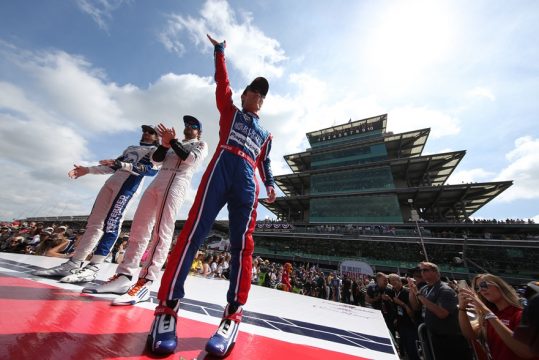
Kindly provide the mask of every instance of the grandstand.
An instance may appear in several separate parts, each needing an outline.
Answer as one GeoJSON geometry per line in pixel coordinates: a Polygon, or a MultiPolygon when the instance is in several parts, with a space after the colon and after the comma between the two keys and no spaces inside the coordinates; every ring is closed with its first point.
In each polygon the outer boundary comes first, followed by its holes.
{"type": "Polygon", "coordinates": [[[513,283],[520,283],[539,277],[539,225],[523,223],[472,222],[471,215],[512,185],[512,181],[506,181],[448,185],[446,181],[467,152],[463,150],[439,154],[421,155],[431,129],[421,129],[398,134],[386,132],[387,115],[385,114],[312,132],[306,134],[311,147],[303,152],[284,156],[293,173],[276,177],[276,183],[285,195],[271,204],[260,202],[277,216],[280,227],[259,225],[255,233],[256,255],[291,261],[307,261],[333,268],[346,259],[356,259],[368,262],[380,271],[404,272],[429,256],[429,260],[439,264],[445,274],[453,278],[463,278],[475,273],[488,271],[502,276],[513,283]]]}
{"type": "Polygon", "coordinates": [[[355,121],[306,134],[311,147],[304,152],[284,156],[293,173],[275,177],[276,183],[286,196],[280,197],[272,204],[260,202],[280,219],[290,222],[302,222],[311,224],[330,223],[398,223],[403,223],[417,214],[420,218],[430,222],[458,222],[467,220],[471,215],[512,185],[511,181],[448,185],[446,181],[464,156],[465,151],[426,155],[421,155],[431,129],[423,129],[397,134],[386,132],[387,114],[355,121]]]}

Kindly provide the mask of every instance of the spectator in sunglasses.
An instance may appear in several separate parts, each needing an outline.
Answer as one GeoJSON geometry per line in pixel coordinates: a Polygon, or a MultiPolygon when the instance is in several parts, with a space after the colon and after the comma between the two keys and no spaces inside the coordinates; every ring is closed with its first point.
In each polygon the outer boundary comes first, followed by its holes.
{"type": "Polygon", "coordinates": [[[468,289],[462,289],[459,293],[459,322],[461,330],[465,337],[471,340],[478,339],[483,339],[486,352],[493,360],[515,359],[516,360],[534,358],[527,346],[513,338],[513,332],[520,322],[523,310],[515,290],[501,278],[491,274],[485,274],[480,277],[475,291],[468,289]],[[467,308],[473,308],[478,316],[478,321],[473,327],[467,315],[467,308]]]}

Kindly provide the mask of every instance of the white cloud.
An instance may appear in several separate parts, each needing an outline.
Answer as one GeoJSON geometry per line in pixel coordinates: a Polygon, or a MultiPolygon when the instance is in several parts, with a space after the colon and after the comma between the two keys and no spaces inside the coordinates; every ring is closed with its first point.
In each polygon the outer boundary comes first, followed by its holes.
{"type": "MultiPolygon", "coordinates": [[[[18,83],[0,81],[0,137],[1,165],[10,169],[10,176],[0,179],[0,187],[11,191],[4,191],[0,197],[0,219],[9,219],[21,216],[31,216],[88,214],[98,191],[107,176],[88,176],[75,180],[68,179],[67,174],[73,164],[94,165],[99,160],[93,152],[91,140],[107,134],[121,136],[136,129],[143,123],[154,124],[162,122],[179,130],[183,128],[182,115],[189,114],[194,115],[203,121],[203,139],[213,148],[218,141],[218,114],[215,104],[215,86],[212,77],[202,77],[192,74],[164,74],[146,88],[140,88],[129,84],[121,86],[109,81],[103,71],[96,68],[84,58],[57,51],[30,52],[19,49],[9,44],[1,43],[0,52],[5,55],[2,65],[18,75],[18,83]]],[[[268,120],[278,117],[280,122],[273,124],[276,128],[287,127],[282,118],[295,117],[294,100],[269,96],[267,102],[279,101],[288,104],[281,110],[268,116],[268,120]]],[[[205,167],[204,163],[195,176],[195,180],[180,212],[179,218],[185,217],[193,201],[200,176],[205,167]]],[[[124,147],[112,141],[106,152],[112,157],[121,153],[124,147]]],[[[139,200],[134,200],[127,214],[127,218],[132,217],[139,200]]],[[[235,102],[239,103],[239,91],[235,91],[235,102]]],[[[264,125],[270,125],[269,121],[264,121],[264,125]]],[[[284,148],[281,154],[288,153],[284,148]]]]}
{"type": "Polygon", "coordinates": [[[391,93],[395,95],[406,94],[418,87],[420,83],[427,81],[435,65],[441,64],[452,54],[457,43],[455,28],[456,17],[450,3],[436,2],[425,0],[414,0],[403,2],[391,2],[379,6],[369,17],[368,36],[365,37],[365,43],[360,46],[360,55],[365,61],[364,66],[369,69],[370,84],[378,90],[386,94],[391,93]]]}
{"type": "Polygon", "coordinates": [[[261,113],[263,125],[271,131],[274,137],[274,145],[271,152],[272,164],[274,174],[285,174],[292,172],[283,159],[284,155],[305,151],[309,147],[305,133],[347,122],[350,118],[357,120],[384,113],[385,109],[379,105],[375,97],[356,98],[352,96],[342,98],[337,101],[332,101],[327,83],[309,74],[303,73],[299,74],[292,74],[288,79],[289,94],[275,95],[270,93],[264,103],[261,113]]]}
{"type": "Polygon", "coordinates": [[[507,201],[511,201],[519,199],[534,199],[539,198],[539,139],[528,136],[524,136],[515,140],[515,148],[508,153],[505,158],[511,163],[502,170],[496,178],[496,181],[510,180],[514,180],[514,185],[500,195],[500,200],[507,201]]]}
{"type": "Polygon", "coordinates": [[[388,118],[388,130],[392,131],[396,133],[415,130],[423,128],[431,128],[429,138],[436,139],[446,136],[455,135],[460,132],[459,120],[441,111],[430,109],[426,107],[420,107],[407,106],[391,109],[388,118]]]}
{"type": "MultiPolygon", "coordinates": [[[[180,130],[184,127],[181,115],[192,114],[200,118],[204,124],[203,138],[211,144],[217,144],[218,113],[215,108],[214,89],[211,78],[188,74],[184,75],[166,74],[145,90],[132,85],[119,86],[107,80],[100,70],[96,69],[83,58],[56,51],[34,53],[22,51],[8,44],[1,44],[0,52],[6,55],[1,65],[18,75],[18,83],[0,81],[0,137],[1,166],[10,169],[9,176],[3,176],[0,185],[3,190],[0,200],[0,219],[7,219],[19,216],[74,214],[88,214],[98,190],[107,176],[86,176],[75,181],[68,179],[67,174],[74,163],[93,165],[99,160],[90,149],[87,138],[96,138],[108,133],[121,135],[136,129],[143,123],[155,124],[161,122],[180,130]]],[[[113,142],[107,150],[113,158],[123,151],[124,145],[113,142]]],[[[188,198],[185,204],[190,205],[192,199],[188,198]]]]}
{"type": "Polygon", "coordinates": [[[39,117],[44,121],[67,125],[74,123],[88,131],[99,131],[111,132],[128,129],[133,126],[133,121],[127,118],[117,102],[118,94],[131,92],[133,88],[130,84],[120,87],[113,83],[108,82],[102,70],[95,68],[82,57],[71,55],[61,51],[35,52],[30,52],[16,48],[9,44],[0,42],[0,53],[4,56],[5,66],[18,75],[18,81],[25,90],[19,89],[5,81],[3,86],[6,91],[6,97],[1,97],[0,102],[4,107],[13,111],[22,111],[39,117]]]}
{"type": "Polygon", "coordinates": [[[488,100],[493,101],[497,100],[491,89],[487,87],[483,87],[479,86],[475,87],[467,92],[467,96],[471,98],[487,99],[488,100]]]}
{"type": "Polygon", "coordinates": [[[539,198],[539,139],[528,136],[515,139],[515,147],[506,155],[506,159],[510,165],[505,166],[495,177],[495,173],[480,168],[476,168],[468,170],[457,170],[449,178],[448,183],[455,184],[488,181],[508,181],[513,180],[513,185],[497,197],[496,199],[503,202],[510,202],[525,199],[535,199],[539,198]]]}
{"type": "Polygon", "coordinates": [[[185,29],[183,17],[173,14],[167,16],[167,23],[163,30],[158,34],[158,39],[165,47],[169,52],[175,53],[181,58],[185,52],[186,47],[185,46],[180,39],[180,35],[181,31],[185,29]]]}
{"type": "Polygon", "coordinates": [[[112,18],[112,13],[124,4],[132,2],[130,0],[77,0],[77,4],[81,10],[91,16],[101,29],[107,31],[108,29],[108,24],[112,18]]]}
{"type": "Polygon", "coordinates": [[[0,219],[7,219],[48,214],[53,215],[71,215],[75,213],[88,213],[82,210],[81,204],[92,204],[84,193],[89,190],[95,192],[98,185],[93,179],[83,181],[82,186],[73,187],[73,183],[67,178],[67,172],[72,166],[74,159],[82,159],[90,153],[85,140],[71,128],[48,121],[44,111],[30,112],[26,110],[36,108],[35,104],[26,101],[27,107],[19,107],[5,110],[2,105],[0,112],[0,165],[5,169],[10,169],[2,176],[0,198],[0,219]]]}
{"type": "MultiPolygon", "coordinates": [[[[91,130],[97,131],[105,129],[111,131],[126,129],[131,125],[130,120],[126,118],[117,103],[117,99],[113,95],[118,91],[118,87],[112,83],[107,83],[106,79],[102,78],[99,70],[92,69],[89,63],[79,57],[69,55],[63,52],[55,52],[47,55],[38,62],[28,63],[23,67],[37,80],[36,85],[40,87],[42,98],[48,103],[48,107],[54,108],[62,118],[69,122],[76,118],[78,123],[91,130]]],[[[129,92],[131,87],[127,84],[119,90],[129,92]]]]}
{"type": "Polygon", "coordinates": [[[182,56],[185,51],[185,40],[181,39],[184,32],[189,35],[190,41],[210,52],[211,45],[206,37],[207,33],[219,41],[225,40],[234,45],[226,50],[228,62],[247,79],[251,79],[262,74],[267,77],[280,77],[283,73],[283,68],[279,64],[287,59],[277,40],[268,37],[257,27],[253,25],[251,13],[243,12],[238,20],[234,11],[226,1],[220,0],[207,0],[200,12],[201,18],[194,18],[190,16],[183,16],[175,14],[167,16],[167,24],[159,35],[159,39],[168,50],[182,56]]]}

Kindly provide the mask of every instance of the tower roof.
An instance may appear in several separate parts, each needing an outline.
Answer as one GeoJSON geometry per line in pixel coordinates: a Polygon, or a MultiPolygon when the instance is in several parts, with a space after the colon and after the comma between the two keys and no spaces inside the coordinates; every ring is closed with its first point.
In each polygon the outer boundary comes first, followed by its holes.
{"type": "Polygon", "coordinates": [[[430,132],[429,128],[395,134],[386,134],[379,137],[366,139],[362,141],[356,141],[352,143],[344,144],[338,147],[329,148],[329,147],[307,149],[307,151],[283,156],[293,172],[297,172],[309,170],[313,154],[322,153],[327,153],[340,151],[347,149],[359,148],[377,143],[384,143],[388,153],[388,158],[401,158],[405,157],[418,156],[422,153],[430,132]]]}
{"type": "MultiPolygon", "coordinates": [[[[465,151],[452,152],[405,158],[400,158],[361,165],[361,169],[366,169],[389,165],[394,178],[402,179],[412,186],[418,186],[422,184],[426,184],[436,186],[443,185],[466,153],[465,151]]],[[[339,176],[339,172],[348,171],[359,168],[356,164],[338,168],[314,170],[297,173],[275,176],[276,183],[283,192],[287,195],[295,195],[302,194],[304,189],[310,188],[310,177],[315,174],[331,173],[335,173],[335,176],[339,176]]]]}
{"type": "Polygon", "coordinates": [[[512,185],[512,181],[477,183],[405,188],[384,190],[366,191],[354,193],[319,195],[312,196],[308,195],[280,197],[273,203],[268,205],[262,198],[260,203],[277,215],[286,215],[297,213],[302,213],[309,209],[310,198],[341,198],[349,202],[351,197],[356,197],[378,195],[396,194],[401,205],[408,206],[410,198],[415,209],[422,209],[421,213],[424,218],[430,221],[462,220],[466,217],[471,215],[512,185]]]}

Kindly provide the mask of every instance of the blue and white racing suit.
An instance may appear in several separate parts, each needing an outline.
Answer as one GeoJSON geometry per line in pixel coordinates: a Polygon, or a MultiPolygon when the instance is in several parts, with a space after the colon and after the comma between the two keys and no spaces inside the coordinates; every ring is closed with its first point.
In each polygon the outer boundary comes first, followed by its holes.
{"type": "Polygon", "coordinates": [[[129,146],[117,160],[121,166],[116,170],[110,167],[101,165],[89,167],[89,174],[112,174],[102,187],[96,199],[87,222],[86,230],[73,254],[72,261],[85,261],[87,257],[97,245],[91,262],[101,263],[110,252],[119,235],[125,212],[132,198],[137,195],[145,176],[154,176],[157,172],[151,161],[151,157],[156,148],[154,144],[142,143],[138,146],[129,146]]]}

